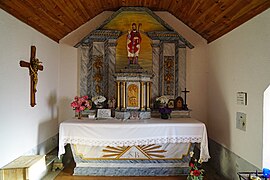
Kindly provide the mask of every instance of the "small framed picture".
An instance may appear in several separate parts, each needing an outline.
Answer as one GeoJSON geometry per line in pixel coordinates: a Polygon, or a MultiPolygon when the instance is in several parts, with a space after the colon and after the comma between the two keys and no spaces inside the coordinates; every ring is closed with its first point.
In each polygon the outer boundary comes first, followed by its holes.
{"type": "Polygon", "coordinates": [[[173,109],[174,109],[174,100],[172,99],[171,98],[168,102],[168,108],[173,109]]]}
{"type": "Polygon", "coordinates": [[[179,98],[178,96],[175,100],[175,109],[179,110],[183,110],[184,103],[183,98],[179,96],[179,98]]]}

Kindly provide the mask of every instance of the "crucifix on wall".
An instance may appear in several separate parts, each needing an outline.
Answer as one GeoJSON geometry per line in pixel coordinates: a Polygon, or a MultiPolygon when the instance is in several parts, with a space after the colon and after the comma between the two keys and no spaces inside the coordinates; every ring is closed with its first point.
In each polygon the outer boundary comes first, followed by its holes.
{"type": "Polygon", "coordinates": [[[40,64],[43,62],[41,62],[35,57],[36,53],[36,48],[35,46],[31,46],[31,51],[30,62],[28,62],[21,60],[20,62],[20,66],[23,67],[27,67],[29,69],[30,81],[30,103],[31,107],[34,107],[36,105],[35,98],[35,93],[37,92],[37,88],[38,76],[38,70],[42,71],[43,70],[43,66],[40,64]]]}

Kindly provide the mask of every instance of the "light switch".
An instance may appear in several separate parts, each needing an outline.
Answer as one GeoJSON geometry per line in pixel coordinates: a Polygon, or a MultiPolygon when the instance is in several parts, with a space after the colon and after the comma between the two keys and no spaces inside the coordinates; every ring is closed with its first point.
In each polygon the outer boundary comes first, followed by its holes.
{"type": "Polygon", "coordinates": [[[236,128],[240,129],[241,130],[246,131],[246,124],[247,126],[246,118],[246,114],[241,112],[237,112],[236,115],[236,128]]]}

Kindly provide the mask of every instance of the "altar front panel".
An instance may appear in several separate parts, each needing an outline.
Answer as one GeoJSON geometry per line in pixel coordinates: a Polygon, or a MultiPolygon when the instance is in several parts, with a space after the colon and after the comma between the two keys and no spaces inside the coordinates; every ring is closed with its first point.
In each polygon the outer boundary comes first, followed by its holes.
{"type": "Polygon", "coordinates": [[[151,145],[129,146],[103,146],[105,147],[98,146],[76,145],[71,145],[71,147],[76,166],[74,169],[74,175],[105,176],[170,176],[185,175],[188,173],[190,157],[189,152],[193,150],[195,144],[187,143],[179,143],[177,144],[167,143],[162,145],[157,145],[153,144],[151,145]]]}

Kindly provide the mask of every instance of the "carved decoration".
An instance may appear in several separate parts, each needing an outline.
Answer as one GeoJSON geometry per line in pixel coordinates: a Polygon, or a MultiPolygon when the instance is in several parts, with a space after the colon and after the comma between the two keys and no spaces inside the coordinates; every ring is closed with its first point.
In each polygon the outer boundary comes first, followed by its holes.
{"type": "Polygon", "coordinates": [[[175,73],[175,69],[174,56],[164,56],[164,88],[165,86],[164,90],[164,94],[167,95],[174,95],[174,85],[175,77],[174,79],[175,73]]]}
{"type": "Polygon", "coordinates": [[[93,62],[94,69],[95,73],[93,77],[93,79],[95,83],[95,90],[97,94],[101,94],[102,92],[101,83],[103,79],[101,71],[103,67],[103,56],[96,56],[93,62]]]}
{"type": "Polygon", "coordinates": [[[132,84],[128,86],[128,106],[131,107],[138,107],[138,86],[134,84],[132,84]]]}

